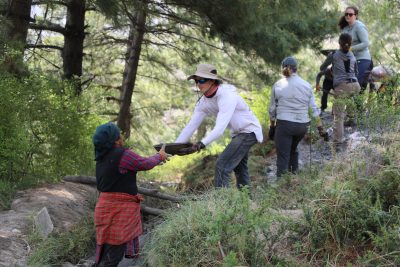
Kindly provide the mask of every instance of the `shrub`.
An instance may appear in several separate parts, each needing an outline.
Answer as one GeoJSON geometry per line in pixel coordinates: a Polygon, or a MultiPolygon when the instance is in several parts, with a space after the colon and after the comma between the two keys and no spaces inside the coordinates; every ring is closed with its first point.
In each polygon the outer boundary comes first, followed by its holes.
{"type": "Polygon", "coordinates": [[[268,248],[278,240],[277,238],[280,227],[276,226],[275,232],[270,229],[273,220],[279,221],[279,216],[269,211],[268,201],[263,202],[263,206],[255,207],[249,198],[247,190],[239,191],[235,189],[219,189],[208,193],[198,200],[185,203],[179,211],[171,212],[163,223],[156,228],[149,243],[145,247],[144,252],[147,262],[152,266],[233,266],[237,265],[264,266],[273,258],[273,253],[268,248]]]}
{"type": "MultiPolygon", "coordinates": [[[[59,181],[62,176],[68,174],[90,174],[94,172],[93,148],[91,138],[96,126],[100,124],[100,120],[90,112],[85,94],[77,98],[74,94],[73,88],[70,84],[42,76],[32,76],[18,79],[2,73],[0,87],[2,94],[0,101],[1,108],[0,113],[0,136],[1,140],[0,147],[0,180],[11,182],[13,188],[25,188],[39,183],[51,181],[59,181]]],[[[5,191],[5,187],[0,185],[0,192],[5,191]]],[[[9,206],[2,198],[3,206],[9,206]]]]}
{"type": "Polygon", "coordinates": [[[29,239],[28,241],[33,248],[33,252],[29,255],[28,262],[29,266],[50,266],[57,265],[64,262],[78,263],[80,259],[87,257],[89,251],[91,251],[95,244],[95,232],[93,219],[91,216],[80,221],[70,232],[52,234],[46,239],[42,239],[35,230],[29,235],[29,239]]]}

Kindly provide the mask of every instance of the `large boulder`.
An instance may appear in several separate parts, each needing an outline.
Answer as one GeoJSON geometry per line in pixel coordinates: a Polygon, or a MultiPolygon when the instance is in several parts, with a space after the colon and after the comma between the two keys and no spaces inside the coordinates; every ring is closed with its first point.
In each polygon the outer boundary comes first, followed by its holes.
{"type": "Polygon", "coordinates": [[[19,191],[11,205],[11,210],[0,212],[0,267],[11,266],[26,266],[27,258],[30,251],[30,247],[27,241],[27,236],[31,230],[33,219],[45,206],[51,221],[54,225],[54,231],[60,232],[69,230],[71,227],[82,219],[92,214],[96,197],[96,190],[93,186],[67,182],[62,183],[47,185],[42,187],[29,189],[24,191],[19,191]]]}

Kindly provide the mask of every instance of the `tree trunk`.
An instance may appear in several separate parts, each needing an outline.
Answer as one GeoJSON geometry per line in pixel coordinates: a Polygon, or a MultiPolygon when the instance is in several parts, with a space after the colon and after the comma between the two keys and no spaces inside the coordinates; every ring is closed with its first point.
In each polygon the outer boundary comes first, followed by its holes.
{"type": "Polygon", "coordinates": [[[146,12],[146,1],[137,1],[142,5],[139,5],[138,9],[133,17],[135,21],[131,21],[131,26],[129,38],[129,44],[127,48],[127,57],[123,77],[120,108],[117,123],[123,134],[125,138],[129,138],[130,134],[130,124],[132,116],[130,110],[132,99],[132,94],[134,89],[137,73],[139,60],[143,38],[145,32],[146,12]]]}
{"type": "Polygon", "coordinates": [[[3,26],[6,30],[5,40],[0,40],[1,44],[0,50],[2,54],[6,54],[4,65],[6,70],[12,73],[20,74],[26,70],[23,66],[24,45],[25,47],[30,17],[32,0],[7,0],[7,7],[3,7],[2,13],[5,14],[6,22],[3,26]],[[8,54],[5,48],[10,46],[14,49],[16,49],[17,53],[12,53],[8,54]],[[7,46],[5,44],[10,44],[7,46]]]}
{"type": "Polygon", "coordinates": [[[69,0],[67,6],[67,14],[64,37],[64,46],[62,54],[63,60],[63,64],[64,78],[70,80],[75,80],[76,84],[75,83],[76,95],[79,95],[81,92],[81,83],[80,78],[82,75],[83,49],[83,46],[85,35],[84,31],[85,27],[84,20],[85,22],[85,0],[69,0]]]}

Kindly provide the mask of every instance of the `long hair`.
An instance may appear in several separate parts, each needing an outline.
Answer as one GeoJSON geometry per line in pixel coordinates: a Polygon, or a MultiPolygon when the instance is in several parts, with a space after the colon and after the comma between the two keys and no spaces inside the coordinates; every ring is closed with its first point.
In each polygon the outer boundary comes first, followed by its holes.
{"type": "Polygon", "coordinates": [[[352,37],[351,35],[347,33],[344,33],[340,35],[339,40],[339,44],[342,50],[347,53],[350,49],[352,42],[352,37]]]}
{"type": "MultiPolygon", "coordinates": [[[[349,25],[347,21],[346,22],[345,17],[344,15],[340,17],[338,24],[339,28],[342,30],[347,26],[349,25]]],[[[358,17],[359,9],[355,6],[349,6],[344,10],[350,9],[354,10],[355,16],[356,14],[356,19],[358,19],[358,17]]]]}

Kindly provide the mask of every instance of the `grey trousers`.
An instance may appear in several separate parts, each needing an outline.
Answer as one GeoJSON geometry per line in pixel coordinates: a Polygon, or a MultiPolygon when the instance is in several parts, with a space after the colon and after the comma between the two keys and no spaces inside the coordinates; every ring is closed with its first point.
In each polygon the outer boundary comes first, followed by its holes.
{"type": "Polygon", "coordinates": [[[300,123],[288,121],[281,120],[277,120],[276,130],[274,139],[277,152],[277,177],[281,177],[285,172],[289,171],[295,173],[298,169],[298,154],[297,147],[299,143],[306,133],[309,123],[300,123]]]}
{"type": "Polygon", "coordinates": [[[248,168],[247,164],[248,158],[248,153],[250,149],[253,145],[257,143],[257,140],[254,133],[241,133],[232,138],[232,140],[225,149],[219,156],[216,163],[215,177],[214,181],[215,187],[229,187],[230,174],[233,170],[235,172],[236,180],[236,184],[238,188],[248,185],[250,185],[250,180],[248,172],[248,168]]]}

